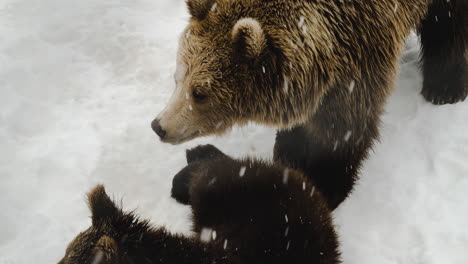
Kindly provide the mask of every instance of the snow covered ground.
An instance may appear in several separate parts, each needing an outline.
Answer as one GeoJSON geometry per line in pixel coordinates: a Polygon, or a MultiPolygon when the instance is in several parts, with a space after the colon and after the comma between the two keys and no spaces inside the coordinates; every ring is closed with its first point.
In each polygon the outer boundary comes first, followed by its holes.
{"type": "MultiPolygon", "coordinates": [[[[188,18],[182,0],[119,0],[107,1],[85,0],[0,0],[0,264],[56,263],[62,256],[69,240],[90,224],[84,194],[97,183],[103,183],[116,198],[122,198],[125,209],[136,209],[144,218],[151,218],[153,223],[167,225],[173,232],[189,232],[188,209],[177,204],[169,198],[172,177],[184,164],[184,149],[209,141],[231,155],[239,157],[247,154],[270,159],[275,130],[256,126],[235,129],[224,137],[200,139],[180,146],[161,144],[150,128],[151,119],[162,109],[172,90],[177,39],[188,18]]],[[[383,137],[362,172],[362,178],[354,193],[336,212],[336,223],[341,238],[344,264],[387,264],[394,263],[417,264],[466,264],[468,260],[468,175],[468,102],[445,106],[434,106],[425,102],[420,95],[421,77],[417,67],[418,45],[413,35],[409,40],[402,60],[400,77],[394,95],[390,98],[381,132],[383,137]]]]}

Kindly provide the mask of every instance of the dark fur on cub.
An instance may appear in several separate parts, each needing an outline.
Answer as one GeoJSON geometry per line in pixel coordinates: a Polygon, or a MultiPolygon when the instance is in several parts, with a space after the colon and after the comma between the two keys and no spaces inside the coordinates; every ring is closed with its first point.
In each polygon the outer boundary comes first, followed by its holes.
{"type": "Polygon", "coordinates": [[[173,190],[173,196],[178,200],[192,206],[194,237],[171,235],[163,228],[153,228],[145,221],[140,220],[132,213],[127,213],[118,208],[105,192],[103,186],[98,186],[88,194],[90,207],[93,215],[91,228],[78,235],[69,245],[65,256],[58,264],[86,264],[99,263],[103,264],[188,263],[234,263],[238,264],[249,263],[307,263],[334,264],[339,263],[338,243],[327,204],[311,182],[300,173],[294,170],[285,171],[283,167],[252,160],[239,161],[230,158],[212,146],[203,146],[187,152],[188,166],[175,176],[173,190]],[[207,235],[212,241],[205,243],[199,240],[207,235]],[[101,262],[92,262],[97,258],[101,262]]]}
{"type": "Polygon", "coordinates": [[[402,46],[412,29],[420,28],[423,47],[424,88],[422,92],[426,99],[437,104],[451,103],[463,100],[467,94],[467,59],[468,9],[466,0],[312,0],[187,0],[192,18],[180,41],[178,65],[187,65],[177,75],[178,93],[156,120],[154,126],[164,142],[179,143],[201,136],[222,133],[235,124],[244,124],[250,121],[277,127],[278,131],[274,153],[274,160],[286,166],[300,170],[313,179],[333,209],[347,197],[358,177],[358,171],[378,136],[378,129],[385,102],[393,88],[402,46]]]}

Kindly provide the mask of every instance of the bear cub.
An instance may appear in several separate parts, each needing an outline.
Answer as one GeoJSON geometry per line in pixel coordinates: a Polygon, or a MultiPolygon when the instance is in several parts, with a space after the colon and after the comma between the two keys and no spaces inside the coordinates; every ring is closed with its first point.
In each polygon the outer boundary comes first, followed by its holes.
{"type": "Polygon", "coordinates": [[[187,151],[188,165],[175,176],[173,183],[172,196],[180,202],[191,206],[194,233],[190,236],[171,234],[162,227],[152,227],[147,220],[142,220],[133,212],[125,212],[110,199],[102,185],[96,186],[88,195],[88,202],[92,217],[92,226],[78,235],[69,245],[63,258],[58,264],[96,264],[191,263],[313,263],[331,264],[340,263],[337,238],[328,206],[320,192],[302,173],[273,164],[255,160],[234,160],[210,145],[206,145],[187,151]]]}

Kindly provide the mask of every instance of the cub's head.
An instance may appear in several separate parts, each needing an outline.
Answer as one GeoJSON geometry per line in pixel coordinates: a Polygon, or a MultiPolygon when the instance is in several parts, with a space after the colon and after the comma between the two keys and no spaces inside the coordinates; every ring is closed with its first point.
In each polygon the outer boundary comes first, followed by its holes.
{"type": "Polygon", "coordinates": [[[180,39],[175,78],[176,88],[168,104],[152,123],[152,128],[160,137],[163,142],[178,144],[200,136],[223,133],[235,124],[244,124],[249,121],[280,127],[288,126],[291,121],[291,104],[283,88],[283,57],[273,34],[268,35],[267,25],[262,24],[261,8],[252,6],[255,1],[245,0],[240,1],[220,0],[186,0],[191,16],[190,22],[180,39]]]}
{"type": "Polygon", "coordinates": [[[138,232],[133,231],[129,232],[130,229],[135,229],[135,223],[133,215],[129,214],[124,214],[113,202],[106,193],[103,185],[97,185],[88,195],[88,202],[92,215],[92,226],[77,236],[68,246],[66,250],[65,255],[58,264],[118,264],[129,263],[127,255],[129,241],[134,240],[133,236],[138,236],[138,232]],[[131,237],[127,236],[131,233],[131,237]]]}

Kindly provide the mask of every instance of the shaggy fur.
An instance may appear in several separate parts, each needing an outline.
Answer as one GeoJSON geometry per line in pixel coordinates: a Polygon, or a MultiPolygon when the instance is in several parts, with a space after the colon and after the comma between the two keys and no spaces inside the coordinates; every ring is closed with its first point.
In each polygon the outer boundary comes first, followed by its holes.
{"type": "Polygon", "coordinates": [[[254,264],[263,263],[310,263],[333,264],[339,263],[338,242],[328,207],[319,190],[300,172],[254,160],[233,160],[212,146],[203,146],[187,152],[188,166],[174,177],[173,195],[176,199],[191,206],[194,235],[190,237],[169,234],[163,227],[153,228],[145,221],[140,220],[132,213],[127,213],[118,208],[105,192],[103,186],[98,186],[89,193],[89,204],[92,214],[92,226],[74,239],[68,247],[65,256],[58,264],[86,264],[99,263],[104,264],[187,263],[232,263],[239,264],[250,263],[254,264]]]}
{"type": "Polygon", "coordinates": [[[307,1],[303,0],[223,0],[209,1],[210,5],[200,5],[206,0],[187,0],[193,17],[181,38],[178,59],[177,88],[171,101],[153,123],[162,141],[177,144],[203,135],[220,134],[233,125],[253,121],[279,128],[274,149],[274,160],[290,167],[300,170],[313,179],[329,202],[330,208],[335,208],[346,198],[352,189],[363,161],[378,136],[378,128],[385,101],[392,90],[402,46],[411,29],[416,28],[430,11],[421,27],[423,47],[425,80],[423,93],[427,99],[435,103],[451,103],[466,98],[466,11],[466,1],[424,0],[326,0],[307,1]],[[438,22],[433,21],[434,15],[440,13],[438,22]]]}

